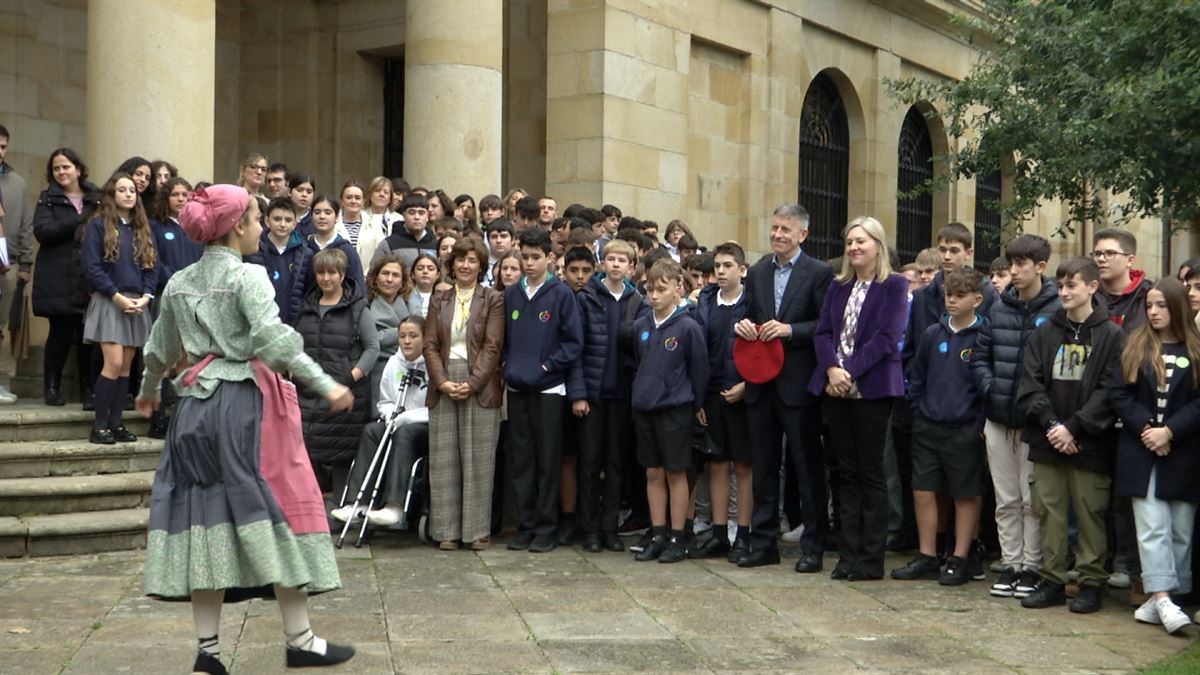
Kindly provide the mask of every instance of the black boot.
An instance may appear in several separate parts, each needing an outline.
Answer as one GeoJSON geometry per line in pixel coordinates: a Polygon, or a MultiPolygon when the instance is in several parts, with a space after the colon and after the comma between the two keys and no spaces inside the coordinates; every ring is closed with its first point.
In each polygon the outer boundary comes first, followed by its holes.
{"type": "Polygon", "coordinates": [[[61,374],[52,374],[48,373],[44,375],[44,403],[48,406],[61,406],[65,405],[65,401],[61,394],[61,374]]]}

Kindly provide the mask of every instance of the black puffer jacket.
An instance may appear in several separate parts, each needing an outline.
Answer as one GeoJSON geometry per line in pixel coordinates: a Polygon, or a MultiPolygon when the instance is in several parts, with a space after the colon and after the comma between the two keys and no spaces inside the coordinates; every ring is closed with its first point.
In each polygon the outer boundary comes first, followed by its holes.
{"type": "Polygon", "coordinates": [[[57,183],[51,183],[40,195],[34,212],[33,231],[39,245],[33,272],[32,307],[34,315],[44,317],[80,315],[86,310],[87,302],[81,254],[82,235],[99,204],[100,191],[94,184],[84,181],[81,186],[85,192],[83,213],[77,212],[57,183]]]}
{"type": "Polygon", "coordinates": [[[308,452],[314,463],[327,464],[349,463],[356,453],[363,424],[367,421],[369,404],[369,376],[354,382],[351,372],[363,351],[363,343],[359,333],[360,319],[367,306],[359,286],[349,277],[344,283],[342,300],[321,316],[319,305],[321,290],[315,287],[308,294],[295,322],[295,328],[303,337],[306,354],[313,359],[338,383],[350,387],[355,399],[351,411],[332,414],[325,399],[303,386],[299,387],[303,433],[308,452]]]}
{"type": "Polygon", "coordinates": [[[1019,300],[1015,287],[1010,286],[992,306],[987,320],[979,332],[971,366],[979,390],[985,399],[985,411],[987,418],[1011,428],[1023,428],[1026,422],[1017,409],[1016,394],[1022,355],[1030,335],[1036,328],[1049,320],[1061,308],[1056,281],[1043,277],[1041,292],[1029,303],[1019,300]]]}

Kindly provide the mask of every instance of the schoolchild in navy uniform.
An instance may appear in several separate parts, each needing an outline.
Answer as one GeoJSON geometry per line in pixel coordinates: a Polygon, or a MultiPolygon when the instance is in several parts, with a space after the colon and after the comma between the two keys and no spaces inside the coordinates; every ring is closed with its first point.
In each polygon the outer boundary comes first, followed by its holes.
{"type": "MultiPolygon", "coordinates": [[[[327,249],[343,251],[347,259],[346,278],[353,280],[358,289],[366,289],[364,270],[360,259],[353,245],[336,232],[337,215],[340,207],[337,201],[332,197],[321,195],[313,198],[310,211],[313,231],[306,239],[307,245],[313,254],[327,249]]],[[[306,296],[316,285],[316,274],[311,264],[305,270],[304,292],[306,296]]]]}
{"type": "MultiPolygon", "coordinates": [[[[158,282],[155,297],[150,306],[152,318],[158,317],[158,302],[168,281],[175,272],[199,260],[203,252],[204,246],[190,239],[179,223],[178,217],[190,197],[191,187],[185,179],[171,176],[159,187],[153,207],[154,217],[149,221],[154,234],[159,263],[158,282]]],[[[152,438],[165,438],[167,428],[166,403],[169,399],[169,384],[164,379],[161,394],[164,405],[154,411],[151,420],[148,435],[152,438]]]]}
{"type": "Polygon", "coordinates": [[[519,283],[505,290],[506,326],[503,354],[503,376],[508,388],[508,424],[513,475],[519,520],[518,533],[507,544],[509,550],[549,551],[557,547],[557,524],[560,485],[562,429],[568,371],[581,355],[583,343],[583,333],[577,304],[570,289],[549,272],[551,241],[545,229],[533,228],[520,234],[520,247],[524,274],[519,283]]]}
{"type": "Polygon", "coordinates": [[[733,563],[749,551],[749,533],[753,509],[752,464],[748,424],[744,401],[745,383],[733,364],[734,325],[746,315],[747,304],[742,280],[747,268],[744,250],[734,242],[717,246],[711,257],[716,283],[701,288],[693,315],[705,332],[709,365],[709,377],[701,423],[707,427],[708,435],[719,454],[708,461],[709,493],[712,505],[712,538],[691,554],[695,558],[711,558],[725,556],[733,563]],[[735,466],[738,492],[738,523],[733,548],[728,539],[728,515],[730,496],[730,462],[735,466]]]}
{"type": "Polygon", "coordinates": [[[89,441],[99,444],[136,441],[136,437],[123,426],[121,419],[123,404],[129,389],[129,376],[136,351],[145,344],[151,327],[149,304],[157,287],[158,261],[153,236],[133,180],[128,174],[115,173],[104,186],[99,213],[87,226],[83,240],[82,259],[91,295],[84,323],[84,341],[101,344],[103,365],[95,386],[95,420],[89,441]]]}
{"type": "MultiPolygon", "coordinates": [[[[591,277],[577,294],[584,333],[583,353],[568,385],[573,411],[581,416],[579,494],[579,527],[585,552],[598,552],[603,549],[616,552],[625,550],[617,531],[624,475],[625,453],[632,444],[630,399],[631,359],[621,335],[632,330],[632,322],[649,312],[649,308],[626,276],[636,260],[634,248],[627,242],[613,239],[603,249],[602,273],[591,277]]],[[[567,259],[568,274],[572,262],[567,259]]]]}
{"type": "MultiPolygon", "coordinates": [[[[583,356],[581,355],[571,369],[567,382],[570,407],[564,407],[562,458],[560,476],[560,508],[558,545],[569,546],[577,542],[580,531],[577,515],[579,496],[579,465],[582,425],[582,421],[586,408],[586,399],[579,405],[578,383],[580,379],[577,374],[580,370],[583,356]]],[[[579,303],[581,293],[595,273],[595,257],[590,247],[575,247],[567,249],[561,257],[563,269],[562,279],[568,286],[579,303]]]]}
{"type": "Polygon", "coordinates": [[[306,239],[315,232],[312,223],[313,214],[311,210],[316,192],[316,183],[314,178],[309,174],[301,172],[291,175],[288,180],[289,195],[296,206],[297,220],[296,230],[300,233],[301,239],[306,239]]]}
{"type": "Polygon", "coordinates": [[[288,196],[273,198],[267,207],[265,225],[257,253],[246,257],[246,261],[264,266],[275,291],[275,302],[279,310],[281,322],[291,325],[304,301],[305,284],[313,251],[296,230],[296,206],[288,196]]]}
{"type": "Polygon", "coordinates": [[[690,315],[690,309],[682,304],[683,272],[679,264],[668,257],[655,263],[646,273],[647,298],[653,312],[635,321],[633,327],[637,372],[632,385],[632,404],[639,462],[645,467],[653,533],[645,548],[634,557],[639,561],[679,562],[687,557],[689,538],[684,536],[691,495],[688,473],[692,465],[693,421],[702,409],[709,378],[709,365],[704,332],[690,315]],[[671,522],[669,533],[667,520],[668,502],[671,522]]]}

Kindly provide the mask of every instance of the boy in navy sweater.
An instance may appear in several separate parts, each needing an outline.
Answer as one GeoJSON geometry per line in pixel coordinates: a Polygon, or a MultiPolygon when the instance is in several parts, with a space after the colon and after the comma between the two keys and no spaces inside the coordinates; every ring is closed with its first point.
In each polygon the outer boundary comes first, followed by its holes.
{"type": "Polygon", "coordinates": [[[982,401],[969,366],[982,318],[975,313],[983,302],[985,285],[981,273],[965,266],[946,274],[944,280],[944,302],[946,313],[940,322],[927,327],[921,336],[909,371],[910,381],[909,399],[913,407],[912,464],[912,485],[920,549],[919,555],[906,565],[893,571],[891,577],[902,580],[937,579],[941,585],[960,585],[969,580],[968,557],[979,519],[983,486],[982,401]],[[937,495],[943,491],[953,498],[955,509],[955,550],[940,570],[936,547],[938,512],[937,495]]]}
{"type": "Polygon", "coordinates": [[[550,551],[557,546],[557,521],[559,502],[562,433],[567,373],[581,355],[583,338],[577,303],[570,289],[548,272],[551,241],[545,229],[533,228],[520,234],[520,247],[524,277],[505,291],[506,329],[503,353],[503,376],[508,388],[508,429],[519,520],[518,533],[508,544],[508,550],[550,551]]]}
{"type": "Polygon", "coordinates": [[[688,556],[688,548],[684,530],[690,499],[688,470],[691,466],[693,418],[699,416],[710,376],[705,334],[686,307],[680,307],[684,274],[679,264],[668,258],[655,263],[646,273],[647,297],[653,313],[636,320],[633,325],[637,370],[632,389],[632,405],[639,461],[645,469],[653,535],[649,543],[634,558],[641,561],[679,562],[688,556]],[[670,503],[671,529],[667,531],[668,499],[670,503]]]}
{"type": "Polygon", "coordinates": [[[303,301],[304,285],[313,251],[296,230],[296,206],[289,197],[278,197],[270,201],[266,211],[266,227],[260,240],[258,253],[247,257],[246,261],[264,266],[275,290],[275,300],[279,309],[281,322],[291,325],[303,301]]]}
{"type": "Polygon", "coordinates": [[[701,423],[708,427],[708,434],[719,454],[708,462],[709,490],[712,506],[712,538],[691,555],[695,558],[711,558],[725,556],[733,563],[749,551],[749,532],[753,510],[751,449],[746,440],[749,434],[744,398],[745,383],[733,364],[734,325],[745,317],[747,306],[742,280],[747,268],[744,250],[734,242],[718,245],[711,258],[717,283],[704,287],[700,292],[693,315],[706,334],[710,374],[704,407],[701,412],[701,423]],[[728,539],[728,515],[730,496],[730,462],[736,468],[738,492],[738,522],[736,538],[731,550],[728,539]]]}
{"type": "MultiPolygon", "coordinates": [[[[603,248],[603,273],[593,277],[576,293],[584,332],[584,346],[577,367],[572,369],[568,387],[573,412],[581,418],[580,448],[581,452],[579,527],[585,552],[622,551],[624,546],[617,533],[626,448],[632,446],[629,361],[619,338],[623,328],[628,332],[634,320],[648,313],[649,307],[626,277],[636,257],[632,245],[622,240],[612,240],[603,248]]],[[[571,276],[571,252],[567,253],[567,275],[571,276]]]]}

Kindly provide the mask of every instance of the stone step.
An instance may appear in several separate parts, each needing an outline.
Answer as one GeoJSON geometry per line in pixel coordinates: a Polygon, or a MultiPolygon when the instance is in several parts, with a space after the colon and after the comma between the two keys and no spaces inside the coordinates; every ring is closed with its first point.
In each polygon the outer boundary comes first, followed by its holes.
{"type": "MultiPolygon", "coordinates": [[[[94,419],[94,412],[81,410],[79,404],[70,404],[60,407],[45,406],[39,399],[35,401],[24,400],[12,405],[0,406],[0,442],[24,442],[78,440],[87,438],[94,419]]],[[[135,411],[124,411],[122,417],[124,423],[130,431],[140,436],[148,430],[149,422],[135,411]]]]}
{"type": "Polygon", "coordinates": [[[0,516],[19,516],[25,514],[64,514],[137,508],[148,506],[154,471],[143,471],[116,474],[85,476],[58,476],[0,479],[0,516]]]}
{"type": "Polygon", "coordinates": [[[164,441],[143,437],[133,443],[118,443],[114,445],[99,445],[83,440],[24,442],[20,443],[0,443],[0,479],[97,474],[111,474],[152,470],[156,468],[164,445],[164,441]]]}
{"type": "Polygon", "coordinates": [[[28,516],[23,518],[11,517],[0,517],[0,557],[38,557],[43,556],[85,554],[141,548],[145,546],[148,521],[148,508],[129,508],[81,513],[28,516]]]}

